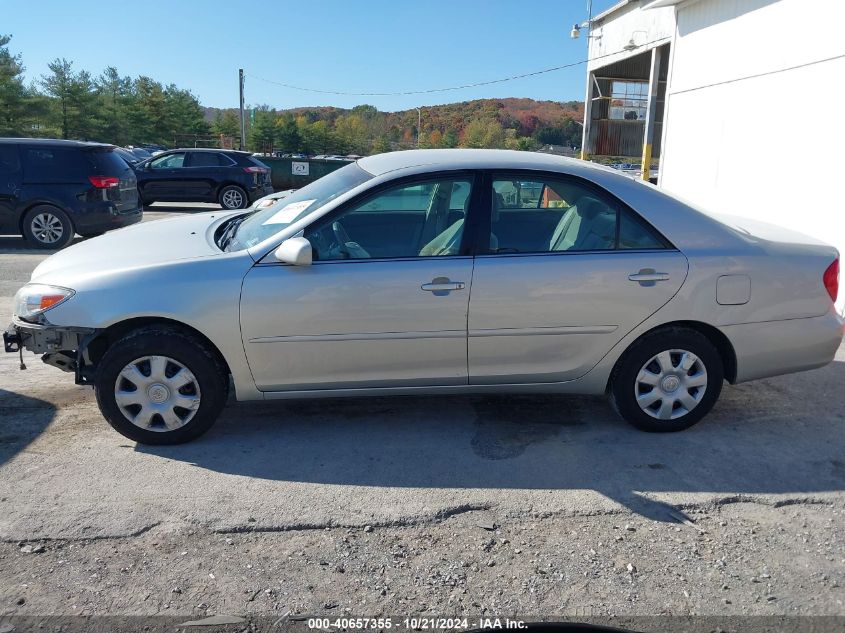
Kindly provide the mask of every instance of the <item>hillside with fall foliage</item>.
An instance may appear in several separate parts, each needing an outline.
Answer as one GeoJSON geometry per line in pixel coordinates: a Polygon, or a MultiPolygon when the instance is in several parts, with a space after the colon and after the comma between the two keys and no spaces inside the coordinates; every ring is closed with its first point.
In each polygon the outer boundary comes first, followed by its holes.
{"type": "MultiPolygon", "coordinates": [[[[482,147],[532,150],[546,144],[580,147],[581,129],[577,122],[583,118],[583,102],[536,101],[528,98],[506,98],[502,99],[485,99],[423,107],[419,116],[416,109],[394,112],[383,112],[370,105],[361,105],[350,109],[323,107],[276,109],[265,105],[250,109],[248,115],[248,138],[250,149],[257,151],[279,151],[330,154],[364,154],[416,146],[429,148],[450,147],[482,147]]],[[[215,134],[227,137],[237,137],[239,133],[238,113],[236,109],[205,108],[205,116],[215,134]]]]}

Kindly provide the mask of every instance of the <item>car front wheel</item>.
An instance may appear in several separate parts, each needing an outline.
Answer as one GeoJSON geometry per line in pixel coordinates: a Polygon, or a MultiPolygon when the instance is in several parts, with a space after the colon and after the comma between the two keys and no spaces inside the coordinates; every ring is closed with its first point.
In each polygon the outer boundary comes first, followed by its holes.
{"type": "Polygon", "coordinates": [[[220,192],[218,198],[219,204],[225,209],[230,210],[246,208],[249,203],[247,193],[241,188],[234,185],[230,185],[223,188],[220,192]]]}
{"type": "Polygon", "coordinates": [[[175,444],[189,441],[203,434],[213,425],[226,401],[228,393],[228,376],[215,354],[196,336],[176,328],[153,326],[135,330],[110,347],[99,362],[95,382],[95,393],[100,410],[113,428],[130,439],[143,444],[175,444]]]}
{"type": "Polygon", "coordinates": [[[716,347],[700,332],[687,328],[671,327],[652,332],[635,342],[618,363],[612,378],[610,393],[612,405],[623,418],[639,429],[655,432],[670,432],[686,429],[698,422],[710,411],[720,394],[724,376],[723,362],[716,347]]]}

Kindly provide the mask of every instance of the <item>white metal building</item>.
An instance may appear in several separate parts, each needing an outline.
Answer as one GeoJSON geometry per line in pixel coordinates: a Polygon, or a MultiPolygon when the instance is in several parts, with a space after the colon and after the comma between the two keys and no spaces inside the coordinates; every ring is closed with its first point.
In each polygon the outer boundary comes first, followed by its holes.
{"type": "Polygon", "coordinates": [[[624,0],[591,21],[584,148],[591,154],[629,154],[632,137],[646,162],[659,157],[659,185],[713,211],[749,217],[781,225],[836,245],[845,257],[845,14],[845,0],[624,0]]]}

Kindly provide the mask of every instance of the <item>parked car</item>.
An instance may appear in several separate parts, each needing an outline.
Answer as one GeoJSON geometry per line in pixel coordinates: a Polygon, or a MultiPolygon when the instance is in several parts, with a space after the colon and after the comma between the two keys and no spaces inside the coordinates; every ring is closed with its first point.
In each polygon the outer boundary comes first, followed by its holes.
{"type": "Polygon", "coordinates": [[[212,149],[178,149],[165,152],[139,163],[135,167],[140,195],[144,205],[159,201],[216,202],[226,209],[242,209],[258,198],[273,192],[270,176],[270,169],[263,163],[248,152],[212,149]]]}
{"type": "Polygon", "coordinates": [[[143,148],[139,147],[131,147],[126,148],[140,160],[143,160],[152,156],[151,152],[143,148]]]}
{"type": "Polygon", "coordinates": [[[115,147],[114,152],[121,158],[131,167],[133,167],[142,160],[135,154],[127,148],[119,147],[115,147]]]}
{"type": "Polygon", "coordinates": [[[137,192],[136,179],[132,170],[111,145],[64,140],[0,138],[0,232],[21,234],[36,247],[55,249],[64,247],[77,234],[88,237],[138,222],[143,218],[137,192]]]}
{"type": "Polygon", "coordinates": [[[4,336],[7,351],[31,350],[47,363],[74,373],[78,383],[93,385],[102,414],[117,431],[138,442],[162,444],[190,441],[210,428],[226,401],[231,377],[239,401],[397,394],[540,393],[608,394],[620,416],[645,431],[677,431],[695,424],[712,408],[724,385],[819,367],[831,361],[841,341],[843,322],[835,310],[839,260],[836,249],[778,228],[742,220],[722,221],[695,209],[656,188],[600,166],[546,154],[490,150],[418,150],[369,156],[322,177],[272,206],[257,211],[197,214],[137,226],[61,252],[42,262],[16,296],[13,323],[4,336]]]}

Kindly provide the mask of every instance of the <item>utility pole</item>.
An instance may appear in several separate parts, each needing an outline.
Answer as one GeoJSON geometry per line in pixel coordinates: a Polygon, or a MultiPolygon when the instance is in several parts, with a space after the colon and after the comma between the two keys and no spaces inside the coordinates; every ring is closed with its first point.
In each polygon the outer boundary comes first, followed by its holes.
{"type": "Polygon", "coordinates": [[[244,106],[244,73],[243,69],[239,69],[239,102],[240,124],[240,144],[239,149],[244,151],[246,140],[246,130],[244,106]]]}
{"type": "Polygon", "coordinates": [[[593,85],[595,82],[595,74],[589,70],[589,61],[591,24],[592,18],[592,0],[588,0],[587,5],[587,11],[588,15],[587,22],[587,55],[588,61],[586,89],[584,111],[584,121],[582,124],[582,145],[580,155],[581,160],[588,160],[589,155],[588,150],[590,135],[590,130],[592,115],[592,103],[593,85]]]}
{"type": "Polygon", "coordinates": [[[416,147],[419,148],[420,141],[421,123],[421,110],[419,107],[415,107],[418,113],[418,122],[416,143],[416,147]]]}

